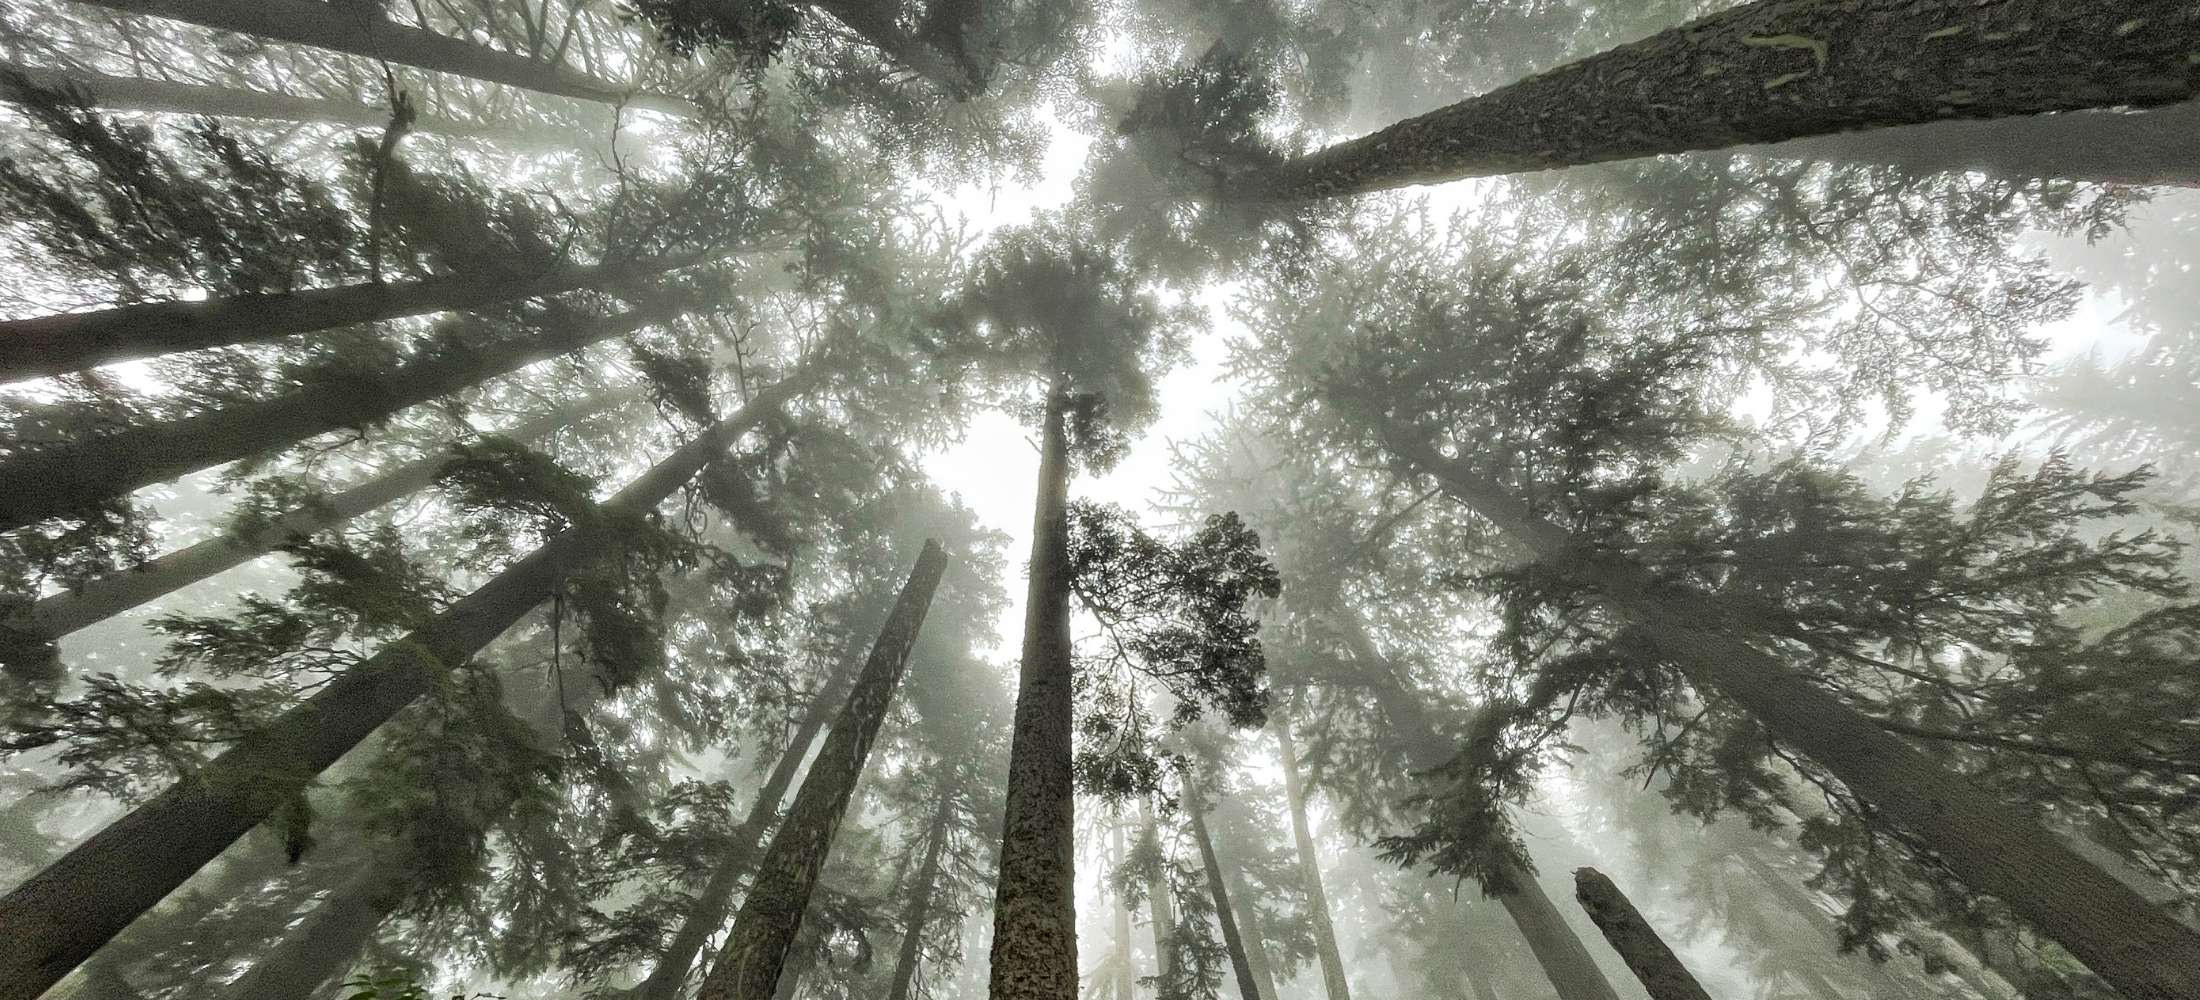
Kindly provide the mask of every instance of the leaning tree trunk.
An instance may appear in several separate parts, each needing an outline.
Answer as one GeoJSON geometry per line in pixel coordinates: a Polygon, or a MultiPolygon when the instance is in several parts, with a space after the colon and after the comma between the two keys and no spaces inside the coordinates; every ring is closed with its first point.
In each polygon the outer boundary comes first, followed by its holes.
{"type": "Polygon", "coordinates": [[[927,541],[861,673],[764,855],[727,940],[699,988],[697,1000],[771,1000],[811,896],[870,751],[886,716],[947,561],[937,541],[927,541]]]}
{"type": "Polygon", "coordinates": [[[648,513],[723,454],[740,435],[818,379],[806,370],[759,394],[747,407],[682,446],[615,495],[597,523],[563,531],[423,626],[323,685],[318,691],[185,778],[95,834],[0,900],[0,939],[11,943],[0,951],[0,1000],[32,1000],[233,842],[292,799],[310,780],[558,589],[570,573],[610,551],[620,540],[607,525],[648,513]]]}
{"type": "Polygon", "coordinates": [[[2084,111],[1987,121],[1950,121],[1814,137],[1769,145],[1740,147],[1732,152],[1778,158],[1894,166],[1920,173],[1970,171],[2008,179],[2051,179],[2143,186],[2200,187],[2200,158],[2192,154],[2200,145],[2200,101],[2143,111],[2084,111]]]}
{"type": "Polygon", "coordinates": [[[709,882],[686,910],[679,930],[651,973],[632,993],[633,1000],[675,1000],[708,940],[724,927],[734,892],[756,856],[758,843],[771,823],[819,733],[824,729],[850,678],[843,673],[830,680],[808,706],[793,736],[754,800],[750,813],[717,863],[709,882]]]}
{"type": "Polygon", "coordinates": [[[1245,955],[1258,987],[1260,1000],[1281,1000],[1274,971],[1261,935],[1260,911],[1242,866],[1232,854],[1218,849],[1217,856],[1244,945],[1245,955]]]}
{"type": "Polygon", "coordinates": [[[1289,721],[1285,714],[1272,714],[1271,727],[1278,740],[1280,760],[1301,877],[1308,900],[1309,914],[1323,976],[1326,1000],[1351,1000],[1350,991],[1327,900],[1319,864],[1319,856],[1306,812],[1306,798],[1289,721]]]}
{"type": "MultiPolygon", "coordinates": [[[[13,662],[15,649],[51,643],[60,638],[274,551],[277,546],[342,524],[365,513],[428,488],[450,457],[437,453],[390,469],[354,486],[294,508],[243,531],[227,532],[40,600],[21,614],[0,622],[0,666],[13,662]]],[[[500,433],[524,443],[621,402],[615,394],[539,417],[500,433]]]]}
{"type": "Polygon", "coordinates": [[[183,418],[140,426],[21,453],[0,462],[0,531],[82,511],[101,501],[234,460],[262,455],[326,432],[373,424],[406,409],[474,386],[493,378],[644,327],[654,318],[651,312],[639,310],[523,337],[511,337],[484,345],[448,348],[377,377],[332,379],[267,399],[242,402],[183,418]]]}
{"type": "Polygon", "coordinates": [[[931,919],[936,887],[941,877],[942,857],[949,834],[957,789],[950,787],[941,790],[939,802],[927,832],[925,853],[918,872],[914,894],[903,917],[904,934],[899,949],[887,1000],[913,1000],[915,976],[922,959],[924,929],[931,919]]]}
{"type": "Polygon", "coordinates": [[[1203,868],[1226,950],[1243,1000],[1262,1000],[1247,953],[1247,946],[1236,919],[1224,881],[1221,866],[1205,822],[1203,801],[1187,773],[1183,778],[1184,803],[1192,832],[1201,856],[1203,868]]]}
{"type": "Polygon", "coordinates": [[[222,992],[222,996],[238,1000],[280,997],[303,999],[314,996],[351,966],[372,944],[380,927],[399,906],[405,895],[398,883],[403,876],[371,863],[337,886],[285,938],[222,992]]]}
{"type": "Polygon", "coordinates": [[[1070,469],[1065,421],[1068,388],[1059,374],[1051,380],[1045,409],[1018,695],[1014,715],[1003,838],[997,885],[990,981],[990,1000],[1077,1000],[1079,984],[1074,899],[1072,740],[1072,674],[1070,653],[1067,498],[1070,469]]]}
{"type": "MultiPolygon", "coordinates": [[[[1887,732],[1854,708],[1772,655],[1716,629],[1725,617],[1713,603],[1654,589],[1638,568],[1617,564],[1600,567],[1608,607],[1633,623],[1694,685],[1730,699],[1757,719],[1772,736],[1823,766],[1889,823],[1905,832],[1973,890],[1996,896],[2117,989],[2138,1000],[2200,1000],[2200,934],[2081,856],[2032,816],[1983,792],[1967,778],[1887,732]]],[[[1475,476],[1428,445],[1387,434],[1392,450],[1430,475],[1455,499],[1480,514],[1538,558],[1555,558],[1571,551],[1571,537],[1496,484],[1475,476]]]]}
{"type": "Polygon", "coordinates": [[[0,322],[0,381],[61,375],[97,366],[181,352],[267,341],[310,332],[438,312],[464,310],[589,287],[604,287],[669,271],[694,262],[693,255],[594,265],[559,265],[534,273],[509,273],[491,267],[475,272],[401,282],[370,282],[286,292],[233,295],[197,301],[160,301],[0,322]]]}
{"type": "Polygon", "coordinates": [[[1232,181],[1224,197],[1277,201],[1305,201],[1420,184],[1952,119],[1984,119],[2093,108],[2158,106],[2200,97],[2200,12],[2161,0],[2018,0],[1985,4],[1970,0],[1758,0],[1587,58],[1232,181]]]}
{"type": "Polygon", "coordinates": [[[631,87],[581,74],[559,65],[475,44],[392,21],[376,5],[332,5],[314,0],[79,0],[122,12],[151,15],[275,41],[312,47],[588,101],[646,109],[687,117],[698,113],[692,102],[670,95],[636,91],[631,87]]]}
{"type": "MultiPolygon", "coordinates": [[[[1781,909],[1794,915],[1820,936],[1822,945],[1839,945],[1841,932],[1829,915],[1798,883],[1770,865],[1753,848],[1734,852],[1757,882],[1777,900],[1781,909]]],[[[1852,959],[1866,981],[1871,996],[1877,1000],[1895,1000],[1908,997],[1915,991],[1898,980],[1883,963],[1860,957],[1852,959]]],[[[2004,983],[1973,981],[1969,985],[1987,1000],[2017,1000],[2016,994],[2004,983]]]]}
{"type": "MultiPolygon", "coordinates": [[[[1617,1000],[1617,994],[1574,929],[1564,919],[1535,876],[1506,859],[1497,864],[1510,889],[1494,894],[1525,938],[1535,959],[1561,1000],[1617,1000]]],[[[1435,771],[1451,758],[1453,749],[1427,717],[1425,706],[1384,667],[1379,653],[1356,620],[1339,620],[1338,624],[1354,657],[1378,672],[1374,694],[1390,724],[1395,727],[1406,744],[1410,760],[1416,770],[1435,771]]]]}
{"type": "Polygon", "coordinates": [[[1711,999],[1654,930],[1608,877],[1590,867],[1575,870],[1576,896],[1585,911],[1639,979],[1652,1000],[1707,1000],[1711,999]]]}
{"type": "MultiPolygon", "coordinates": [[[[85,70],[41,68],[0,61],[0,82],[13,73],[42,89],[69,91],[89,96],[92,106],[106,110],[163,113],[219,118],[238,118],[377,129],[387,127],[392,114],[389,106],[334,99],[298,96],[247,89],[118,76],[85,70]]],[[[419,115],[408,125],[408,131],[462,138],[477,139],[530,148],[586,148],[591,142],[550,128],[531,129],[419,115]]],[[[0,96],[13,99],[9,89],[0,85],[0,96]]]]}

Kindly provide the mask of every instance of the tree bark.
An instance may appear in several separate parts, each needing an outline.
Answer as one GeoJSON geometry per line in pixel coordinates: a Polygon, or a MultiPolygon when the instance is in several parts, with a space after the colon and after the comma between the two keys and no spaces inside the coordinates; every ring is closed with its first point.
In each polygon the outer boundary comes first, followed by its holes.
{"type": "MultiPolygon", "coordinates": [[[[112,823],[0,899],[0,939],[12,942],[0,952],[0,1000],[30,1000],[82,962],[121,929],[301,790],[314,777],[427,690],[447,670],[465,661],[560,587],[565,577],[618,542],[604,528],[564,530],[416,631],[321,686],[320,690],[174,785],[112,823]]],[[[764,391],[738,413],[680,447],[611,498],[605,512],[636,516],[650,512],[725,451],[766,414],[818,381],[816,373],[805,370],[764,391]]]]}
{"type": "Polygon", "coordinates": [[[734,891],[756,857],[758,843],[771,824],[789,788],[851,678],[836,675],[808,706],[787,746],[752,803],[751,811],[720,858],[709,882],[689,906],[670,945],[651,972],[632,992],[633,1000],[675,1000],[709,938],[724,927],[734,891]]]}
{"type": "Polygon", "coordinates": [[[1972,171],[2009,179],[2053,179],[2142,186],[2200,186],[2200,158],[2192,154],[2200,145],[2200,101],[2143,111],[2098,110],[1983,121],[1950,121],[1813,137],[1774,144],[1741,147],[1732,152],[1767,157],[1858,164],[1884,164],[1922,173],[1972,171]]]}
{"type": "Polygon", "coordinates": [[[1335,932],[1319,865],[1319,856],[1306,811],[1306,799],[1289,719],[1277,711],[1271,715],[1271,728],[1277,737],[1282,771],[1302,881],[1308,896],[1308,904],[1327,1000],[1351,1000],[1349,986],[1335,932]]]}
{"type": "MultiPolygon", "coordinates": [[[[40,88],[76,91],[88,95],[93,106],[106,110],[144,112],[346,126],[365,129],[386,128],[392,116],[389,106],[326,98],[306,97],[248,89],[119,76],[78,69],[52,69],[0,62],[0,76],[17,73],[40,88]]],[[[546,128],[532,130],[508,125],[480,123],[422,114],[409,125],[410,131],[461,138],[479,139],[532,148],[585,148],[593,143],[546,128]]]]}
{"type": "Polygon", "coordinates": [[[726,942],[700,987],[697,1000],[771,1000],[810,899],[871,748],[888,712],[947,560],[938,542],[928,540],[866,663],[763,858],[726,942]]]}
{"type": "Polygon", "coordinates": [[[1244,868],[1232,855],[1218,846],[1217,855],[1244,944],[1246,957],[1258,988],[1260,1000],[1281,1000],[1274,969],[1263,941],[1259,909],[1244,873],[1244,868]]]}
{"type": "Polygon", "coordinates": [[[1592,868],[1583,867],[1574,871],[1577,900],[1644,986],[1652,1000],[1711,1000],[1705,991],[1620,890],[1606,876],[1592,868]]]}
{"type": "Polygon", "coordinates": [[[401,366],[385,375],[325,381],[267,399],[241,402],[188,417],[135,427],[16,455],[0,462],[0,532],[78,512],[100,501],[238,459],[262,455],[327,432],[370,425],[410,407],[475,386],[490,379],[647,326],[655,316],[642,310],[481,345],[449,348],[401,366]]]}
{"type": "Polygon", "coordinates": [[[2116,106],[2149,107],[2200,97],[2200,13],[2158,0],[2010,0],[1983,5],[1972,0],[1757,0],[1604,52],[1232,181],[1224,197],[1296,202],[1461,179],[1952,119],[1984,119],[2116,106]]]}
{"type": "Polygon", "coordinates": [[[1262,1000],[1248,955],[1246,942],[1238,925],[1224,881],[1222,869],[1204,819],[1204,802],[1186,774],[1181,782],[1185,808],[1199,851],[1223,940],[1243,1000],[1262,1000]]]}
{"type": "MultiPolygon", "coordinates": [[[[116,573],[86,582],[83,586],[39,600],[24,614],[0,624],[0,660],[11,644],[50,642],[274,551],[278,545],[322,531],[428,488],[450,457],[436,454],[397,466],[351,487],[283,513],[250,533],[224,533],[116,573]]],[[[577,408],[550,413],[500,433],[522,442],[536,439],[577,419],[613,406],[617,399],[605,396],[577,408]]]]}
{"type": "Polygon", "coordinates": [[[949,786],[941,792],[940,800],[927,833],[928,840],[913,896],[904,915],[903,924],[905,930],[900,946],[887,1000],[914,1000],[913,990],[916,972],[921,961],[924,930],[931,917],[931,909],[941,871],[943,853],[954,808],[956,789],[949,786]]]}
{"type": "Polygon", "coordinates": [[[462,310],[615,283],[669,271],[693,262],[691,256],[594,265],[563,265],[535,274],[515,275],[495,269],[395,283],[371,282],[279,293],[237,295],[198,301],[160,301],[0,322],[0,380],[20,380],[61,375],[103,365],[188,351],[269,341],[299,334],[438,312],[462,310]]]}
{"type": "Polygon", "coordinates": [[[1063,376],[1051,378],[1044,417],[1018,696],[1014,715],[1003,840],[997,887],[990,978],[990,1000],[1077,1000],[1080,970],[1076,959],[1071,754],[1072,726],[1072,673],[1070,652],[1067,499],[1070,470],[1065,422],[1067,387],[1063,376]]]}
{"type": "Polygon", "coordinates": [[[646,109],[689,118],[698,113],[693,104],[677,96],[640,91],[611,81],[594,78],[566,68],[394,22],[372,5],[351,5],[303,0],[78,0],[122,12],[143,14],[381,61],[386,61],[581,100],[646,109]]]}
{"type": "MultiPolygon", "coordinates": [[[[1638,568],[1613,565],[1600,568],[1608,606],[1634,623],[1699,688],[1725,696],[1757,718],[1771,734],[1827,769],[1885,820],[1915,838],[1973,890],[1996,896],[2112,985],[2136,1000],[2195,1000],[2200,997],[2200,934],[2077,854],[2033,817],[1980,791],[1968,779],[1885,731],[1861,713],[1769,654],[1716,628],[1725,619],[1711,603],[1653,590],[1638,568]]],[[[1427,445],[1387,434],[1391,448],[1439,481],[1448,493],[1541,559],[1571,552],[1570,536],[1491,482],[1480,480],[1427,445]]]]}

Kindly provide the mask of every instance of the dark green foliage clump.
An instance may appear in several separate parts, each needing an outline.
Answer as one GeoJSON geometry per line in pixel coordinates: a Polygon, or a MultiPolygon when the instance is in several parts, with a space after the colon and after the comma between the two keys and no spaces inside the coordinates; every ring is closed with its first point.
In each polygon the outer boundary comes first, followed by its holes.
{"type": "Polygon", "coordinates": [[[629,0],[635,16],[650,23],[665,49],[684,58],[706,49],[731,55],[735,62],[751,70],[760,70],[774,62],[805,21],[801,8],[775,0],[629,0]]]}

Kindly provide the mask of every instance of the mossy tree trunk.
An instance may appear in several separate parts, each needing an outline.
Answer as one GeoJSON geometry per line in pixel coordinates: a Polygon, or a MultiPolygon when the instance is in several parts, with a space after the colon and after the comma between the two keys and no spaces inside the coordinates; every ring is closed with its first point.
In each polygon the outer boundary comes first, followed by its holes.
{"type": "Polygon", "coordinates": [[[1067,381],[1058,375],[1051,380],[1045,408],[1018,692],[1013,724],[1003,840],[997,885],[990,979],[991,1000],[1076,1000],[1079,986],[1074,901],[1072,742],[1072,683],[1067,505],[1070,468],[1066,427],[1067,381]]]}
{"type": "Polygon", "coordinates": [[[1954,119],[1984,119],[2093,108],[2158,106],[2200,97],[2200,10],[2154,0],[1757,0],[1574,62],[1234,181],[1224,197],[1299,202],[1436,182],[1954,119]]]}
{"type": "Polygon", "coordinates": [[[809,902],[870,752],[892,702],[948,559],[936,541],[927,541],[874,647],[762,859],[727,940],[698,990],[698,1000],[769,1000],[774,995],[809,902]]]}

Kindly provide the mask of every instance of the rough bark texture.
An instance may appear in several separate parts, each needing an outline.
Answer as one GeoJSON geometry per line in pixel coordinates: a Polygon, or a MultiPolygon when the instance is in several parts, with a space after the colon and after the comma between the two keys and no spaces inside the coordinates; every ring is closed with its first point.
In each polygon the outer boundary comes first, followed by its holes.
{"type": "Polygon", "coordinates": [[[0,322],[0,381],[60,375],[102,365],[187,351],[258,342],[370,322],[478,307],[622,281],[677,268],[689,260],[661,258],[613,265],[559,267],[534,275],[495,273],[456,275],[406,282],[357,284],[279,293],[241,295],[195,301],[161,301],[0,322]]]}
{"type": "Polygon", "coordinates": [[[1711,1000],[1706,992],[1611,880],[1593,868],[1583,867],[1574,872],[1577,900],[1644,986],[1652,1000],[1711,1000]]]}
{"type": "MultiPolygon", "coordinates": [[[[1617,1000],[1617,995],[1577,933],[1565,921],[1534,875],[1508,862],[1501,862],[1503,874],[1514,890],[1495,895],[1526,940],[1541,969],[1561,1000],[1617,1000]]],[[[1434,729],[1420,700],[1394,682],[1378,681],[1374,693],[1390,722],[1407,743],[1409,759],[1417,770],[1433,770],[1446,763],[1455,749],[1434,729]]],[[[1356,620],[1338,622],[1355,657],[1371,664],[1381,664],[1381,657],[1356,620]]]]}
{"type": "Polygon", "coordinates": [[[734,892],[757,856],[757,845],[772,821],[816,739],[841,699],[849,678],[836,675],[806,709],[797,729],[753,802],[751,810],[702,891],[690,904],[670,945],[651,972],[631,993],[635,1000],[675,1000],[708,940],[725,926],[734,892]]]}
{"type": "Polygon", "coordinates": [[[66,516],[105,499],[238,459],[257,456],[337,429],[368,426],[407,408],[477,385],[492,378],[643,327],[654,318],[639,311],[467,349],[447,350],[400,367],[380,377],[333,380],[270,398],[235,404],[188,417],[131,428],[13,456],[0,463],[0,530],[11,530],[49,517],[66,516]]]}
{"type": "Polygon", "coordinates": [[[1327,1000],[1350,1000],[1350,990],[1330,913],[1319,865],[1319,857],[1306,810],[1306,799],[1289,720],[1280,713],[1273,715],[1271,728],[1277,737],[1283,777],[1303,886],[1308,898],[1308,904],[1327,1000]]]}
{"type": "Polygon", "coordinates": [[[697,1000],[771,1000],[809,902],[870,751],[893,700],[947,560],[937,541],[927,541],[870,655],[764,855],[727,940],[699,988],[697,1000]]]}
{"type": "MultiPolygon", "coordinates": [[[[439,615],[434,621],[333,679],[312,695],[186,778],[104,828],[0,900],[0,939],[11,943],[0,951],[0,1000],[31,1000],[294,795],[312,779],[430,687],[443,672],[466,660],[558,589],[565,577],[616,540],[599,532],[574,529],[559,534],[439,615]]],[[[802,373],[764,391],[738,414],[694,438],[616,494],[607,504],[613,510],[638,514],[653,509],[718,457],[745,431],[816,380],[802,373]]]]}
{"type": "Polygon", "coordinates": [[[311,0],[82,0],[122,12],[151,15],[287,43],[309,46],[583,100],[641,108],[688,117],[697,113],[692,103],[672,95],[638,92],[628,86],[578,73],[566,68],[390,21],[374,5],[331,6],[311,0]]]}
{"type": "MultiPolygon", "coordinates": [[[[2112,985],[2136,1000],[2195,1000],[2200,997],[2200,934],[2083,858],[2035,818],[1984,793],[1966,778],[1899,739],[1777,658],[1716,629],[1725,618],[1713,604],[1653,590],[1639,572],[1614,565],[1602,571],[1610,607],[1632,620],[1697,687],[1725,696],[1756,717],[1774,736],[1827,769],[1883,818],[1927,848],[1972,890],[1996,896],[2112,985]]],[[[1568,551],[1569,536],[1493,483],[1478,479],[1427,446],[1392,436],[1389,443],[1404,457],[1436,477],[1445,490],[1540,558],[1568,551]]]]}
{"type": "MultiPolygon", "coordinates": [[[[390,107],[353,101],[299,96],[255,90],[119,76],[82,70],[57,70],[0,62],[0,75],[19,74],[38,87],[76,91],[87,95],[95,107],[115,111],[133,111],[347,126],[368,129],[383,129],[391,119],[390,107]]],[[[540,147],[586,147],[589,140],[544,129],[530,130],[509,125],[470,122],[424,114],[416,116],[409,128],[415,132],[540,147]]]]}
{"type": "Polygon", "coordinates": [[[1044,421],[1018,693],[1014,717],[990,974],[991,1000],[1077,1000],[1079,983],[1073,886],[1072,683],[1070,651],[1067,504],[1069,461],[1065,423],[1066,387],[1058,376],[1050,387],[1044,421]]]}
{"type": "Polygon", "coordinates": [[[1221,865],[1205,822],[1205,804],[1187,774],[1183,782],[1184,804],[1201,857],[1207,883],[1226,950],[1230,958],[1233,974],[1243,1000],[1262,1000],[1248,955],[1247,945],[1228,894],[1221,865]]]}
{"type": "Polygon", "coordinates": [[[1897,166],[1921,173],[1971,171],[2011,179],[2045,178],[2132,185],[2200,186],[2200,101],[2143,111],[2083,111],[1986,121],[1950,121],[1814,137],[1769,145],[1740,147],[1733,152],[1771,157],[1897,166]]]}
{"type": "MultiPolygon", "coordinates": [[[[36,602],[26,614],[0,624],[0,650],[13,641],[49,642],[266,554],[284,542],[327,529],[430,487],[449,456],[438,454],[399,465],[354,486],[274,517],[258,530],[246,534],[224,533],[36,602]]],[[[607,397],[579,408],[549,414],[503,432],[505,436],[524,442],[538,438],[574,420],[612,406],[616,399],[607,397]]]]}
{"type": "Polygon", "coordinates": [[[2106,107],[2163,105],[2200,97],[2200,10],[2159,0],[1760,0],[1691,22],[1284,163],[1225,196],[1301,201],[1443,181],[1951,119],[1980,119],[2106,107]]]}
{"type": "Polygon", "coordinates": [[[955,789],[943,789],[933,818],[927,829],[927,842],[913,895],[903,916],[903,933],[887,1000],[914,1000],[915,975],[922,959],[924,930],[932,916],[932,906],[941,872],[942,858],[955,803],[955,789]]]}

